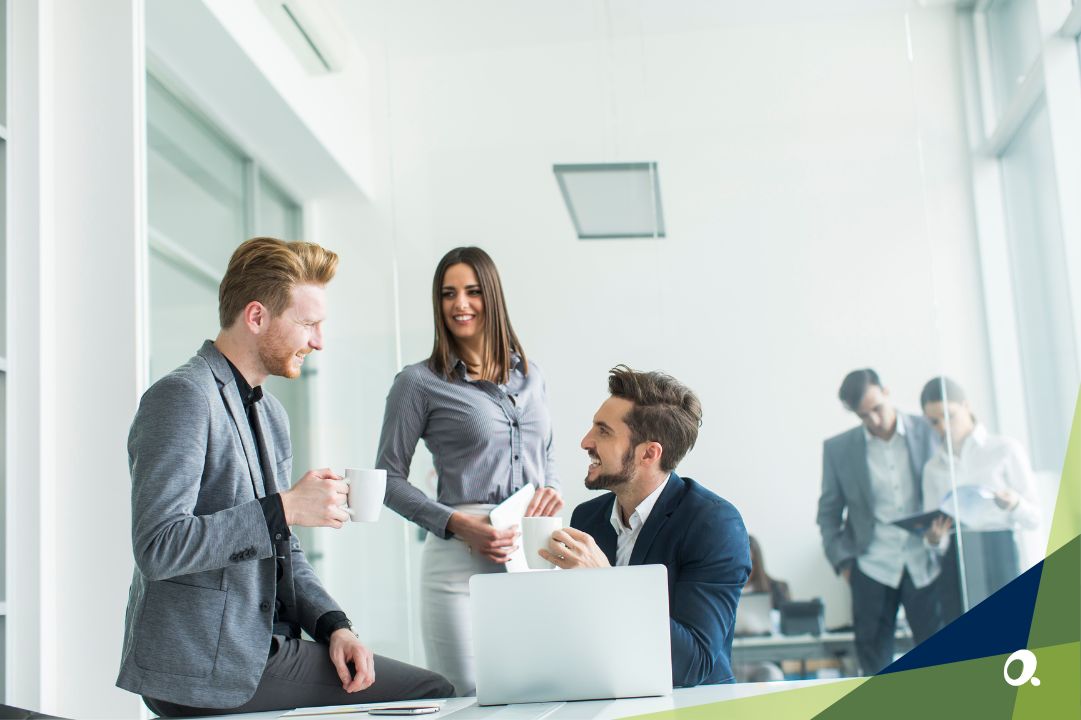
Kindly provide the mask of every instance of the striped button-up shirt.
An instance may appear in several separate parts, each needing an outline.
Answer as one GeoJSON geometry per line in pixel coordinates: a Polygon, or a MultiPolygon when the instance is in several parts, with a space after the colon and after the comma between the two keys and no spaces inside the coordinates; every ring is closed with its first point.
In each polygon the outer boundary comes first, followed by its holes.
{"type": "Polygon", "coordinates": [[[508,382],[502,385],[470,378],[463,361],[457,359],[450,380],[433,373],[426,360],[406,367],[397,375],[388,396],[377,456],[377,467],[387,471],[386,506],[442,538],[447,536],[446,526],[454,506],[469,503],[498,504],[529,482],[538,487],[559,487],[552,456],[552,430],[543,373],[531,360],[528,375],[522,373],[520,358],[514,354],[508,382]],[[431,499],[408,481],[410,465],[418,440],[422,438],[432,455],[438,479],[436,500],[431,499]]]}

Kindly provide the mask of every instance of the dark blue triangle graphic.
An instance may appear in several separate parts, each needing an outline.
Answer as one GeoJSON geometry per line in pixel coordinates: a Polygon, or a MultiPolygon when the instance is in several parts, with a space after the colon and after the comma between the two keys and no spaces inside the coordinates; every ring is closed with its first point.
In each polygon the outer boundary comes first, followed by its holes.
{"type": "Polygon", "coordinates": [[[1041,561],[878,673],[884,674],[949,663],[1010,653],[1027,646],[1041,577],[1045,561],[1041,561]]]}

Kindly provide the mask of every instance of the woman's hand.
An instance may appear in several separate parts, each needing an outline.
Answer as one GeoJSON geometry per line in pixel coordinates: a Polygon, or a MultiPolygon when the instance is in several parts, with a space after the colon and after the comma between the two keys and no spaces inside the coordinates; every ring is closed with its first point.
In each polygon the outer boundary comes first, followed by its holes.
{"type": "Polygon", "coordinates": [[[543,487],[534,494],[525,512],[525,517],[544,516],[554,516],[563,508],[564,502],[558,490],[550,487],[543,487]]]}
{"type": "Polygon", "coordinates": [[[946,515],[941,515],[932,522],[930,527],[925,534],[925,538],[928,543],[933,546],[939,545],[945,535],[949,533],[953,526],[952,519],[946,515]]]}
{"type": "Polygon", "coordinates": [[[1008,511],[1014,510],[1020,502],[1020,495],[1011,489],[1007,488],[995,491],[995,503],[1002,509],[1008,511]]]}
{"type": "Polygon", "coordinates": [[[487,517],[458,512],[454,512],[448,521],[447,529],[467,544],[471,552],[499,564],[505,564],[511,555],[517,548],[515,541],[519,534],[517,525],[501,531],[494,528],[487,517]]]}

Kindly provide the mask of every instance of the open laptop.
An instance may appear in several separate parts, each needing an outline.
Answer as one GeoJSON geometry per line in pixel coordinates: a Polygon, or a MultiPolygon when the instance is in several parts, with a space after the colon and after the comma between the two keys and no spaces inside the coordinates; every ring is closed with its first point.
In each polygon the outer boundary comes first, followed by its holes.
{"type": "Polygon", "coordinates": [[[477,700],[480,705],[620,698],[663,695],[672,692],[672,676],[667,581],[667,570],[662,564],[601,569],[584,569],[474,575],[470,580],[477,700]]]}
{"type": "Polygon", "coordinates": [[[741,595],[737,608],[734,627],[734,635],[742,636],[768,635],[772,632],[771,613],[772,608],[770,592],[745,591],[741,595]]]}

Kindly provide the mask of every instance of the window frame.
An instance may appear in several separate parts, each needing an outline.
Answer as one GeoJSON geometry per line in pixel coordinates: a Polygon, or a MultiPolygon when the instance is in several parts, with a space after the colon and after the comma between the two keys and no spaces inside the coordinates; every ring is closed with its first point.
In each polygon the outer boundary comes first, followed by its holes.
{"type": "Polygon", "coordinates": [[[1033,448],[1032,415],[1026,403],[1025,370],[1021,356],[1017,292],[1012,272],[1002,159],[1041,102],[1046,103],[1054,162],[1054,191],[1057,196],[1070,302],[1062,311],[1070,314],[1075,365],[1081,364],[1081,251],[1069,239],[1081,236],[1081,210],[1074,210],[1072,199],[1081,194],[1081,65],[1077,45],[1081,32],[1081,5],[1067,9],[1052,0],[982,0],[959,12],[971,145],[971,164],[978,243],[985,300],[984,305],[996,406],[992,414],[1000,431],[1033,448]],[[1020,87],[1001,112],[997,112],[987,13],[1005,1],[1033,3],[1041,35],[1040,51],[1023,78],[1020,87]]]}

